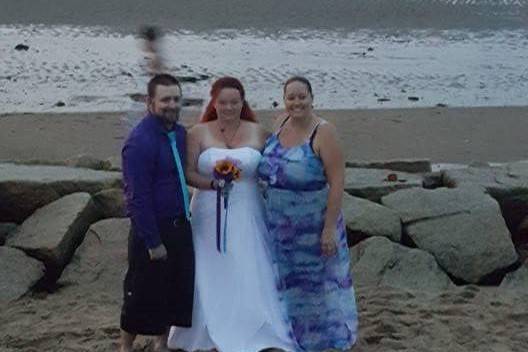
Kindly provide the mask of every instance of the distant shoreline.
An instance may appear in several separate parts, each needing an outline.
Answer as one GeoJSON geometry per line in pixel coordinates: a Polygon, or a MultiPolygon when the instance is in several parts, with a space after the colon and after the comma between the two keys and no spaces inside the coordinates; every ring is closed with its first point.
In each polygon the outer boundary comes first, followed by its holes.
{"type": "MultiPolygon", "coordinates": [[[[351,110],[317,110],[318,114],[336,125],[341,138],[346,160],[374,161],[413,158],[425,158],[434,163],[468,164],[474,162],[504,162],[528,159],[528,144],[525,139],[528,134],[528,106],[515,107],[431,108],[351,110]]],[[[95,113],[57,113],[0,114],[0,160],[40,160],[61,161],[84,153],[102,159],[119,156],[122,143],[128,132],[120,119],[123,113],[95,113]]],[[[264,127],[270,128],[272,118],[281,110],[258,110],[257,114],[264,127]]],[[[200,112],[196,110],[185,110],[182,116],[182,123],[187,126],[194,124],[200,112]]]]}

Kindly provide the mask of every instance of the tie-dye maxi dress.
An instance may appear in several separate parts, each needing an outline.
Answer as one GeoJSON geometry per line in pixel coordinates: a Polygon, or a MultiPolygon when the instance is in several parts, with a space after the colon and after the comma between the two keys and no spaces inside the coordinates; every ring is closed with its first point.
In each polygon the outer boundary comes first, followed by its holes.
{"type": "Polygon", "coordinates": [[[357,311],[352,280],[349,270],[350,261],[343,219],[341,214],[336,227],[337,255],[330,257],[322,257],[320,237],[323,227],[329,189],[321,160],[313,151],[309,140],[298,146],[287,148],[281,145],[277,135],[273,134],[267,141],[258,170],[263,187],[269,231],[269,245],[279,277],[278,287],[287,317],[292,325],[294,337],[303,351],[322,351],[328,349],[347,349],[352,347],[357,337],[357,311]]]}

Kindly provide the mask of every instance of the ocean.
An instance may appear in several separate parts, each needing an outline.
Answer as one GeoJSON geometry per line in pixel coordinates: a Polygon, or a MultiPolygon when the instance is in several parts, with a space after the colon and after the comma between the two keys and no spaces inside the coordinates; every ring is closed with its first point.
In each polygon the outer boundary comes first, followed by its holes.
{"type": "Polygon", "coordinates": [[[190,98],[207,99],[209,86],[215,78],[225,75],[237,76],[245,85],[250,104],[257,109],[269,109],[282,104],[282,82],[293,74],[304,75],[313,82],[316,108],[334,109],[416,107],[443,105],[454,106],[483,106],[526,105],[528,88],[528,0],[303,0],[244,1],[240,0],[157,0],[84,1],[78,0],[0,0],[0,113],[54,111],[119,111],[131,109],[130,95],[144,92],[147,78],[140,65],[142,58],[135,35],[140,25],[151,24],[161,27],[165,34],[162,47],[170,72],[189,79],[184,84],[184,94],[190,98]],[[18,44],[27,45],[27,50],[14,50],[18,44]]]}

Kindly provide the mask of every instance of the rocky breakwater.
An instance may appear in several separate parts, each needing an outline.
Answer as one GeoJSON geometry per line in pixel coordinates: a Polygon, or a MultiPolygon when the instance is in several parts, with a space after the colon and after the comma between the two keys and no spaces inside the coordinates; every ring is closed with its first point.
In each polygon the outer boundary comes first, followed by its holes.
{"type": "Polygon", "coordinates": [[[469,284],[503,287],[513,289],[528,289],[528,268],[527,255],[528,231],[528,162],[522,161],[494,167],[484,164],[478,166],[432,172],[430,164],[423,160],[401,160],[384,162],[347,164],[343,207],[351,253],[353,274],[357,286],[381,286],[386,285],[404,289],[425,291],[436,294],[448,289],[469,284]]]}
{"type": "Polygon", "coordinates": [[[89,229],[92,224],[106,218],[124,217],[123,196],[121,188],[121,172],[95,170],[81,167],[73,167],[50,165],[33,165],[9,163],[0,163],[0,247],[0,302],[7,302],[20,297],[34,287],[53,288],[63,271],[71,261],[77,248],[82,244],[89,229]]]}

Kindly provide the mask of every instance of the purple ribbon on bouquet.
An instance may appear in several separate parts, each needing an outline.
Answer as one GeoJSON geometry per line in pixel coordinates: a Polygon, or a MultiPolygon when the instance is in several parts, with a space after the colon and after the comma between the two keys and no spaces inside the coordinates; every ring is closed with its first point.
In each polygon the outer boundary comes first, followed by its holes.
{"type": "Polygon", "coordinates": [[[217,188],[216,201],[216,215],[217,213],[216,222],[216,244],[218,252],[225,253],[227,248],[227,223],[229,206],[229,194],[232,183],[227,183],[222,187],[217,188]],[[223,230],[222,232],[221,209],[221,199],[223,196],[224,202],[223,201],[224,214],[223,230]]]}
{"type": "Polygon", "coordinates": [[[216,242],[218,253],[226,252],[227,240],[227,228],[229,193],[233,185],[233,181],[239,178],[241,171],[238,167],[240,161],[228,158],[223,160],[218,161],[214,169],[213,174],[218,183],[216,199],[216,211],[217,215],[216,222],[216,242]],[[224,219],[223,230],[222,232],[221,213],[221,198],[224,197],[224,219]]]}

